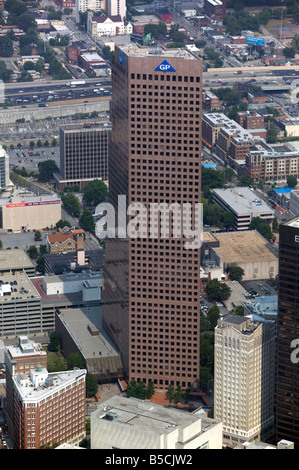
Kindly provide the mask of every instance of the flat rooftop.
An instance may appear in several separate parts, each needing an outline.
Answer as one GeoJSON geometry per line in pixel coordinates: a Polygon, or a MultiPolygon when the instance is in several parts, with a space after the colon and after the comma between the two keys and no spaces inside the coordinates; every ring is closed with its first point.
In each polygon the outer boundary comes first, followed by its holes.
{"type": "MultiPolygon", "coordinates": [[[[111,128],[111,124],[108,120],[103,122],[97,123],[89,123],[82,126],[80,126],[77,124],[68,124],[60,126],[61,131],[70,131],[83,132],[94,131],[101,130],[99,131],[110,130],[111,128]]],[[[93,88],[98,88],[101,86],[96,86],[93,88]]]]}
{"type": "Polygon", "coordinates": [[[299,228],[299,217],[296,217],[292,219],[287,222],[286,222],[283,224],[294,228],[299,228]]]}
{"type": "Polygon", "coordinates": [[[97,410],[91,416],[100,419],[106,419],[107,412],[114,416],[114,422],[132,427],[139,428],[143,431],[147,430],[151,432],[155,432],[162,435],[172,433],[175,428],[186,428],[196,422],[198,422],[199,432],[203,432],[219,423],[219,422],[210,418],[204,418],[194,414],[191,414],[185,411],[179,410],[130,397],[130,398],[115,396],[106,401],[98,406],[97,410]]]}
{"type": "Polygon", "coordinates": [[[220,199],[226,203],[234,213],[239,214],[254,214],[254,213],[258,214],[262,213],[274,216],[274,211],[248,187],[237,187],[235,188],[217,189],[213,189],[213,193],[220,199]]]}
{"type": "Polygon", "coordinates": [[[129,56],[142,57],[150,57],[173,58],[183,58],[193,60],[200,60],[185,48],[179,49],[165,49],[161,47],[156,47],[140,46],[136,43],[132,43],[128,45],[119,45],[119,47],[125,54],[129,56]]]}
{"type": "Polygon", "coordinates": [[[25,301],[36,299],[40,299],[40,295],[25,272],[16,272],[14,275],[9,273],[5,273],[0,276],[0,293],[1,291],[5,292],[4,295],[0,295],[0,304],[8,303],[12,302],[25,301]]]}
{"type": "Polygon", "coordinates": [[[27,268],[34,269],[35,265],[34,264],[24,249],[12,249],[10,250],[0,250],[0,271],[6,271],[10,270],[11,272],[15,270],[22,270],[27,268]]]}
{"type": "Polygon", "coordinates": [[[15,384],[17,388],[18,388],[23,400],[40,400],[44,398],[49,395],[49,392],[57,390],[62,387],[66,386],[86,373],[86,369],[72,370],[62,372],[48,373],[46,369],[42,369],[40,373],[47,377],[50,380],[47,384],[43,385],[35,386],[28,376],[24,374],[20,374],[14,377],[13,378],[15,384]],[[50,383],[53,379],[53,384],[50,383]]]}
{"type": "Polygon", "coordinates": [[[86,272],[81,272],[75,273],[71,272],[63,274],[45,276],[44,278],[44,282],[48,284],[54,284],[59,282],[78,281],[78,280],[87,281],[91,279],[102,279],[102,272],[98,271],[94,272],[93,271],[90,271],[86,272]]]}
{"type": "Polygon", "coordinates": [[[100,305],[96,307],[78,308],[70,308],[61,310],[59,314],[60,321],[62,322],[85,359],[102,356],[100,357],[111,356],[115,356],[119,354],[116,348],[109,338],[102,325],[102,309],[100,305]]]}
{"type": "Polygon", "coordinates": [[[34,352],[34,355],[46,356],[46,352],[42,350],[42,348],[40,344],[35,342],[24,335],[20,336],[19,335],[19,340],[18,344],[9,346],[6,347],[7,351],[9,352],[11,357],[15,359],[25,356],[27,354],[31,356],[34,352]]]}
{"type": "Polygon", "coordinates": [[[48,194],[50,195],[32,196],[16,196],[18,197],[11,196],[7,198],[0,198],[0,206],[12,207],[17,206],[15,207],[24,206],[28,206],[43,205],[54,204],[58,203],[61,204],[61,200],[59,196],[55,194],[48,194]]]}
{"type": "Polygon", "coordinates": [[[215,237],[220,243],[220,247],[214,247],[213,250],[220,256],[224,258],[227,263],[241,263],[265,260],[270,260],[277,261],[277,256],[272,252],[268,246],[268,242],[259,232],[247,230],[249,231],[232,232],[214,233],[215,237]]]}

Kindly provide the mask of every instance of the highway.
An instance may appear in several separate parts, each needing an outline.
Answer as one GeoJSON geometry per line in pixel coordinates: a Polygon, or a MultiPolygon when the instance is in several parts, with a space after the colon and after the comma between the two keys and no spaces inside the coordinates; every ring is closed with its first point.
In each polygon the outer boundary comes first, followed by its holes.
{"type": "Polygon", "coordinates": [[[9,87],[5,91],[5,105],[3,109],[7,109],[7,105],[20,106],[37,105],[48,105],[59,102],[84,101],[90,99],[101,99],[111,96],[111,82],[110,78],[99,78],[86,80],[84,85],[70,86],[66,85],[71,81],[58,82],[34,83],[19,83],[9,87]]]}

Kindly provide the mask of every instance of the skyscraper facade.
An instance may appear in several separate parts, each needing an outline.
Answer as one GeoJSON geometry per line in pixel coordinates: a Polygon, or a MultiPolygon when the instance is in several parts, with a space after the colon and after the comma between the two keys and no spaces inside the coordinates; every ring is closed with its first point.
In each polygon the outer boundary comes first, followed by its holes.
{"type": "Polygon", "coordinates": [[[94,123],[90,124],[85,124],[82,128],[77,125],[68,125],[60,127],[60,173],[55,174],[55,181],[60,191],[69,186],[79,186],[81,190],[88,182],[98,179],[108,183],[108,142],[111,129],[109,123],[94,123]]]}
{"type": "MultiPolygon", "coordinates": [[[[166,388],[171,385],[194,389],[199,389],[200,275],[199,247],[192,249],[186,247],[185,224],[174,222],[173,211],[167,219],[168,234],[163,232],[161,218],[150,219],[149,214],[154,204],[178,204],[183,214],[182,206],[189,204],[192,209],[200,202],[201,154],[201,125],[202,61],[186,50],[140,47],[136,45],[115,47],[115,58],[112,70],[112,104],[111,108],[112,136],[109,145],[109,186],[111,201],[117,209],[119,195],[125,195],[127,206],[138,204],[144,208],[138,224],[138,237],[131,234],[119,240],[118,246],[124,247],[119,278],[109,282],[109,288],[103,290],[103,300],[109,289],[110,300],[103,307],[104,324],[123,354],[129,379],[142,380],[146,383],[153,379],[156,388],[166,388]],[[113,304],[113,288],[116,300],[113,304]]],[[[107,240],[106,264],[109,271],[109,240],[107,240]]],[[[110,240],[115,245],[118,241],[110,240]]]]}
{"type": "Polygon", "coordinates": [[[214,418],[223,421],[223,444],[232,447],[248,442],[269,438],[274,432],[274,403],[275,381],[275,362],[276,330],[275,320],[262,322],[254,321],[249,317],[233,315],[227,315],[218,321],[215,329],[214,382],[214,418]]]}
{"type": "Polygon", "coordinates": [[[299,263],[299,218],[297,217],[280,226],[279,241],[280,246],[279,255],[279,285],[278,308],[278,339],[277,368],[277,401],[276,406],[277,420],[277,437],[281,436],[285,439],[292,440],[297,448],[299,444],[299,357],[298,351],[299,339],[299,315],[298,311],[299,297],[299,273],[298,269],[299,263]]]}

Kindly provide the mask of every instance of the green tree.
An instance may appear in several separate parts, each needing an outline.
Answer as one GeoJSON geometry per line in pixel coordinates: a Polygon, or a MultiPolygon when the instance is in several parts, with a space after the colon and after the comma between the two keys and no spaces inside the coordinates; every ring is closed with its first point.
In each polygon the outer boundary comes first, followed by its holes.
{"type": "Polygon", "coordinates": [[[40,255],[45,255],[48,251],[47,245],[43,244],[41,244],[39,248],[39,251],[40,255]]]}
{"type": "Polygon", "coordinates": [[[217,280],[217,279],[213,279],[207,284],[206,288],[206,292],[209,299],[210,300],[220,300],[218,301],[226,300],[230,297],[231,293],[231,290],[228,285],[217,280]]]}
{"type": "Polygon", "coordinates": [[[48,350],[54,352],[60,352],[61,348],[61,339],[59,334],[55,331],[50,335],[50,341],[48,346],[48,350]]]}
{"type": "Polygon", "coordinates": [[[42,238],[41,237],[41,232],[38,230],[37,230],[34,235],[35,240],[42,238]]]}
{"type": "Polygon", "coordinates": [[[88,209],[84,208],[80,218],[80,224],[84,230],[90,232],[94,232],[95,228],[95,222],[93,217],[91,213],[88,209]]]}
{"type": "Polygon", "coordinates": [[[32,245],[28,248],[27,252],[31,259],[37,259],[38,255],[38,250],[36,246],[34,245],[32,245]]]}
{"type": "Polygon", "coordinates": [[[0,37],[0,57],[10,57],[13,55],[14,51],[13,44],[13,42],[7,35],[5,36],[0,37]]]}
{"type": "Polygon", "coordinates": [[[226,211],[223,216],[223,225],[227,230],[232,227],[233,224],[235,219],[233,213],[229,211],[226,211]]]}
{"type": "Polygon", "coordinates": [[[289,175],[287,178],[287,184],[289,188],[295,188],[297,185],[297,180],[296,176],[292,175],[289,175]]]}
{"type": "Polygon", "coordinates": [[[84,369],[85,367],[85,362],[82,356],[79,352],[75,352],[77,353],[70,354],[67,359],[67,367],[69,370],[73,370],[75,368],[84,369]]]}
{"type": "Polygon", "coordinates": [[[285,47],[287,48],[284,48],[282,52],[285,57],[288,58],[294,58],[296,53],[296,50],[294,48],[290,47],[285,47]]]}
{"type": "Polygon", "coordinates": [[[95,179],[89,183],[84,187],[83,194],[83,199],[86,204],[91,205],[97,205],[105,201],[106,198],[108,194],[108,190],[106,184],[102,181],[95,179]]]}
{"type": "Polygon", "coordinates": [[[64,228],[64,227],[68,227],[71,228],[71,226],[70,222],[66,221],[67,220],[60,219],[56,224],[55,228],[58,230],[64,228]]]}
{"type": "Polygon", "coordinates": [[[38,167],[39,173],[38,180],[41,182],[45,182],[49,181],[53,179],[53,174],[58,171],[59,171],[59,169],[55,161],[53,160],[46,160],[38,163],[38,167]]]}
{"type": "Polygon", "coordinates": [[[149,399],[152,397],[155,392],[154,382],[151,380],[150,380],[147,387],[147,394],[146,398],[149,399]]]}
{"type": "Polygon", "coordinates": [[[231,268],[229,272],[229,277],[231,280],[240,281],[241,281],[244,274],[244,269],[238,266],[235,266],[231,268]]]}
{"type": "Polygon", "coordinates": [[[279,131],[276,126],[272,123],[271,122],[270,127],[267,131],[267,142],[270,143],[274,143],[276,142],[279,131]]]}
{"type": "Polygon", "coordinates": [[[242,316],[244,316],[244,307],[240,306],[236,307],[235,311],[235,315],[242,316]]]}
{"type": "Polygon", "coordinates": [[[277,233],[279,230],[279,224],[277,218],[274,217],[272,224],[272,228],[273,232],[277,233]]]}
{"type": "Polygon", "coordinates": [[[87,373],[86,376],[86,398],[94,396],[98,391],[98,384],[96,378],[93,374],[87,373]]]}
{"type": "Polygon", "coordinates": [[[263,237],[269,241],[272,240],[274,235],[268,222],[264,220],[259,217],[254,217],[251,222],[250,227],[251,230],[257,230],[263,237]]]}
{"type": "Polygon", "coordinates": [[[216,305],[215,305],[208,311],[207,316],[210,323],[210,329],[212,330],[217,326],[217,322],[220,317],[220,311],[218,306],[216,305]]]}
{"type": "Polygon", "coordinates": [[[171,404],[174,399],[175,390],[173,385],[171,384],[170,384],[167,389],[166,396],[166,397],[169,401],[171,404]]]}
{"type": "Polygon", "coordinates": [[[62,200],[63,204],[68,212],[75,217],[79,217],[81,212],[80,203],[78,199],[74,194],[70,192],[62,196],[62,200]]]}
{"type": "Polygon", "coordinates": [[[44,255],[39,255],[41,256],[38,256],[37,260],[37,264],[36,266],[38,271],[44,275],[45,273],[45,259],[44,255]]]}
{"type": "Polygon", "coordinates": [[[24,12],[24,13],[17,17],[15,24],[21,28],[22,28],[22,30],[26,32],[28,29],[32,28],[36,28],[36,24],[37,25],[34,17],[32,14],[24,12]]]}

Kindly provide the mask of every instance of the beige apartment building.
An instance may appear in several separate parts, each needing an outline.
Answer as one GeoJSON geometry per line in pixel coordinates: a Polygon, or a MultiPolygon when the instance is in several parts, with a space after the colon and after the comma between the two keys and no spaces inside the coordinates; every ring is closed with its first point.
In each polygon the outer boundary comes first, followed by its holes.
{"type": "Polygon", "coordinates": [[[227,315],[219,320],[215,329],[214,384],[214,419],[223,421],[223,444],[229,447],[235,447],[245,442],[251,442],[255,440],[267,440],[273,431],[274,421],[275,362],[275,322],[254,322],[248,317],[233,315],[227,315]]]}
{"type": "Polygon", "coordinates": [[[299,178],[299,153],[295,151],[294,152],[285,150],[285,152],[279,151],[268,151],[263,144],[263,146],[257,145],[255,148],[249,151],[246,157],[246,168],[251,177],[256,180],[269,181],[286,181],[289,175],[293,175],[299,178]]]}

